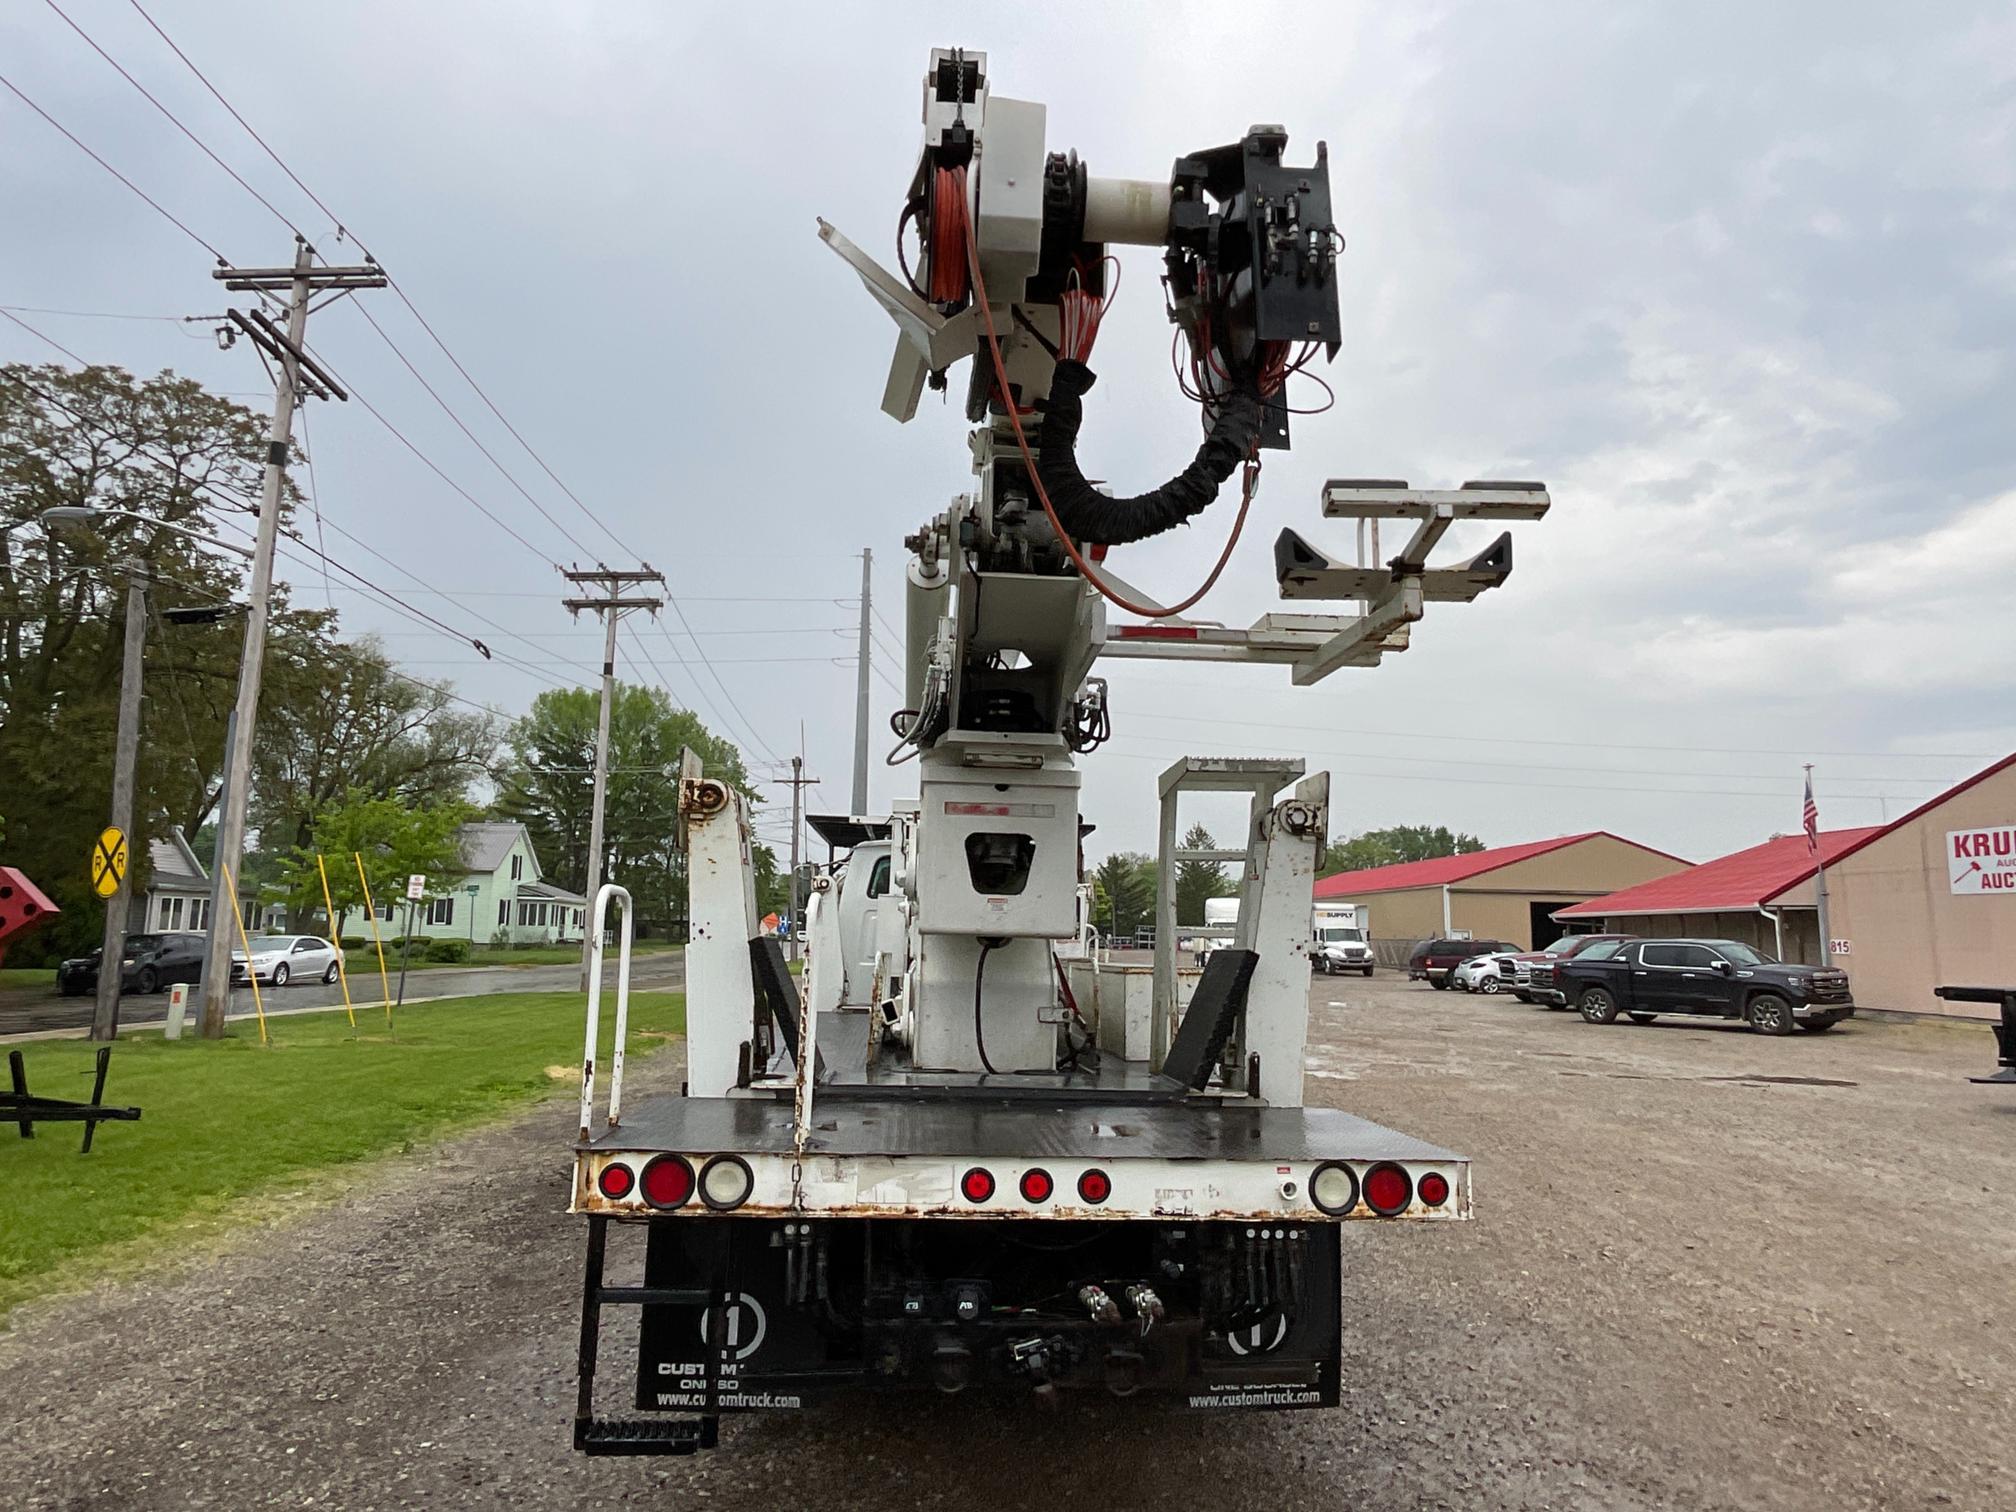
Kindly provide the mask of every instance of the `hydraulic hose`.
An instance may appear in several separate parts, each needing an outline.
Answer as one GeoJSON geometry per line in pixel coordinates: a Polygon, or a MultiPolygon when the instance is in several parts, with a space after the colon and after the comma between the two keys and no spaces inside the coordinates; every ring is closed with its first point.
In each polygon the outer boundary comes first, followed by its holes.
{"type": "Polygon", "coordinates": [[[1160,487],[1128,499],[1104,496],[1085,479],[1074,453],[1083,418],[1082,397],[1096,383],[1096,375],[1081,362],[1064,358],[1055,364],[1046,413],[1040,432],[1039,480],[1059,523],[1074,541],[1098,545],[1118,545],[1153,537],[1188,521],[1214,501],[1222,485],[1252,453],[1264,419],[1264,404],[1256,391],[1244,385],[1223,396],[1210,432],[1188,467],[1160,487]]]}

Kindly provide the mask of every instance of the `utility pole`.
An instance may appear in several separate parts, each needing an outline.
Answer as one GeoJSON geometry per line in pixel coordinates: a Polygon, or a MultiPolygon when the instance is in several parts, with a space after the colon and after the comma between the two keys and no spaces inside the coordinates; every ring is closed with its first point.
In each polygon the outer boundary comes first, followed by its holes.
{"type": "Polygon", "coordinates": [[[792,787],[792,821],[790,845],[790,867],[788,892],[791,924],[789,958],[794,961],[800,958],[803,932],[803,912],[800,895],[800,877],[803,794],[806,789],[817,784],[820,779],[807,777],[803,775],[804,758],[799,755],[791,758],[792,774],[790,778],[770,779],[775,783],[792,787]]]}
{"type": "MultiPolygon", "coordinates": [[[[299,393],[343,400],[349,396],[304,350],[305,329],[311,299],[321,293],[385,287],[386,277],[375,264],[346,267],[314,266],[314,249],[298,236],[291,268],[217,268],[212,275],[230,289],[273,295],[286,291],[288,316],[284,332],[260,309],[226,312],[232,329],[245,335],[276,367],[275,393],[249,590],[250,603],[227,759],[213,870],[228,869],[242,896],[242,865],[253,750],[273,578],[273,564],[290,452],[293,417],[299,393]]],[[[211,1039],[223,1037],[231,990],[230,953],[233,932],[212,917],[202,973],[201,1035],[211,1039]]]]}
{"type": "Polygon", "coordinates": [[[608,751],[617,633],[622,613],[640,608],[654,614],[663,604],[663,598],[634,595],[632,590],[651,584],[664,585],[664,576],[645,564],[637,570],[613,570],[605,567],[592,571],[573,570],[563,574],[571,584],[601,587],[605,594],[598,598],[568,598],[561,601],[573,616],[585,610],[602,615],[605,627],[605,644],[602,668],[602,687],[594,765],[591,823],[585,894],[587,903],[582,949],[581,991],[588,991],[595,927],[595,899],[601,880],[608,751]]]}
{"type": "Polygon", "coordinates": [[[857,645],[857,698],[855,719],[851,806],[851,815],[864,816],[868,811],[868,724],[870,707],[872,580],[872,550],[862,551],[862,577],[857,645]]]}
{"type": "Polygon", "coordinates": [[[142,562],[130,558],[123,564],[128,578],[123,653],[114,763],[110,826],[127,837],[128,863],[112,896],[107,900],[91,1039],[111,1042],[117,1035],[124,952],[132,888],[132,859],[139,846],[132,829],[144,655],[147,578],[142,562]]]}

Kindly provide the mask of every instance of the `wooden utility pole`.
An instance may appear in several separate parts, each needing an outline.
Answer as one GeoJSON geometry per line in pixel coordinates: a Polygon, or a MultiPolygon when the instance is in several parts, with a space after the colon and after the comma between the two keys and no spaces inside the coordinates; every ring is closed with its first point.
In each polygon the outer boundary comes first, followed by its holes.
{"type": "Polygon", "coordinates": [[[601,881],[608,752],[617,632],[623,612],[641,609],[655,614],[664,602],[662,598],[636,595],[631,591],[651,584],[664,585],[664,576],[646,564],[637,569],[615,570],[604,567],[591,571],[572,570],[564,574],[571,584],[601,587],[604,596],[596,598],[566,598],[561,602],[574,616],[585,610],[602,616],[605,628],[602,687],[594,765],[590,839],[587,858],[585,927],[582,944],[581,991],[588,990],[593,938],[596,931],[595,900],[601,881]]]}
{"type": "Polygon", "coordinates": [[[817,784],[820,779],[803,776],[804,758],[800,755],[791,758],[792,777],[771,779],[775,783],[792,787],[792,812],[788,893],[791,928],[788,957],[794,961],[800,958],[803,932],[800,879],[803,794],[806,789],[817,784]]]}
{"type": "Polygon", "coordinates": [[[129,909],[131,905],[133,854],[138,848],[133,832],[133,811],[141,703],[145,633],[147,577],[142,562],[129,558],[124,565],[127,576],[123,655],[114,762],[110,827],[126,837],[127,863],[112,894],[107,900],[91,1036],[92,1040],[108,1041],[116,1039],[129,909]]]}
{"type": "MultiPolygon", "coordinates": [[[[273,578],[273,565],[290,451],[293,414],[301,392],[327,399],[348,399],[339,384],[308,355],[303,344],[310,300],[320,293],[384,287],[387,280],[376,264],[347,267],[316,266],[313,247],[297,237],[294,261],[289,268],[218,268],[212,274],[230,290],[287,296],[287,321],[284,331],[259,308],[227,312],[232,329],[248,338],[267,358],[275,370],[275,393],[249,590],[250,604],[225,770],[225,784],[212,869],[241,879],[252,758],[273,578]]],[[[201,1033],[206,1039],[223,1037],[231,990],[231,942],[234,931],[212,917],[201,977],[201,1033]]]]}

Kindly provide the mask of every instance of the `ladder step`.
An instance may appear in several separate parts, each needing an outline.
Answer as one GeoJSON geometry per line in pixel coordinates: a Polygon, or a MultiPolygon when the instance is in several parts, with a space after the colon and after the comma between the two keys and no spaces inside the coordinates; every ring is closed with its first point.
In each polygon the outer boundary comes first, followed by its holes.
{"type": "Polygon", "coordinates": [[[575,1449],[592,1456],[690,1455],[718,1444],[718,1418],[705,1417],[689,1419],[650,1420],[597,1418],[575,1423],[575,1449]]]}

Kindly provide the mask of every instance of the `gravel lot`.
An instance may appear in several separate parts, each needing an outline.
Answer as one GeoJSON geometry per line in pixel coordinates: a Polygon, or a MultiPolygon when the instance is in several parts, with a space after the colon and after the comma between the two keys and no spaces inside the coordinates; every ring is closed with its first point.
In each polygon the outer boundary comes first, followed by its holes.
{"type": "MultiPolygon", "coordinates": [[[[581,1229],[564,1215],[565,1107],[395,1162],[337,1203],[275,1220],[234,1250],[165,1279],[24,1309],[0,1344],[0,1503],[24,1508],[658,1506],[1002,1507],[1076,1502],[1163,1507],[2004,1507],[2016,1367],[2007,1320],[2009,1256],[2016,1253],[2016,1094],[1965,1082],[1993,1065],[1986,1027],[1854,1022],[1826,1036],[1768,1039],[1715,1023],[1596,1026],[1508,1001],[1432,993],[1382,977],[1316,982],[1311,1095],[1475,1155],[1479,1220],[1466,1226],[1354,1226],[1347,1237],[1345,1406],[1337,1412],[1181,1420],[1135,1404],[1070,1405],[1054,1419],[1013,1404],[929,1399],[730,1424],[719,1453],[687,1461],[583,1461],[567,1449],[581,1229]]],[[[639,1063],[637,1080],[677,1078],[670,1059],[639,1063]]]]}

